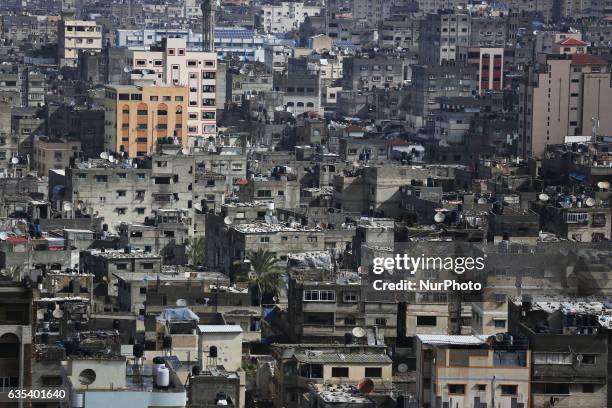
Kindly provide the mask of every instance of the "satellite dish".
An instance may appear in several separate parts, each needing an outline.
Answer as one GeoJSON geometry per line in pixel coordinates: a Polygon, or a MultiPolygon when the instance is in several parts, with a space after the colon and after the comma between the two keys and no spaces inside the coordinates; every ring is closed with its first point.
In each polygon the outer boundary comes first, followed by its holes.
{"type": "Polygon", "coordinates": [[[487,203],[487,199],[483,197],[482,197],[478,199],[478,204],[485,204],[487,203]]]}
{"type": "Polygon", "coordinates": [[[602,181],[597,183],[597,187],[601,189],[606,190],[610,188],[610,183],[607,181],[602,181]]]}
{"type": "Polygon", "coordinates": [[[445,218],[446,218],[445,214],[441,212],[437,212],[434,217],[435,222],[440,223],[444,222],[445,218]]]}
{"type": "Polygon", "coordinates": [[[503,333],[499,333],[495,334],[495,340],[498,342],[503,342],[504,338],[504,337],[503,333]]]}
{"type": "Polygon", "coordinates": [[[176,301],[176,305],[180,307],[186,307],[188,303],[186,299],[177,299],[176,301]]]}
{"type": "Polygon", "coordinates": [[[0,232],[0,240],[6,240],[8,238],[8,234],[5,232],[0,232]]]}
{"type": "Polygon", "coordinates": [[[129,73],[130,72],[130,68],[127,66],[125,66],[123,70],[125,73],[129,73]]]}
{"type": "Polygon", "coordinates": [[[366,334],[367,334],[365,329],[361,327],[355,327],[352,329],[352,333],[355,338],[362,338],[366,336],[366,334]]]}
{"type": "Polygon", "coordinates": [[[576,359],[580,364],[583,360],[583,356],[582,354],[578,354],[576,357],[576,359]]]}
{"type": "Polygon", "coordinates": [[[84,369],[84,370],[80,372],[78,378],[79,382],[83,385],[89,385],[93,383],[94,382],[96,378],[96,374],[94,370],[90,369],[84,369]]]}
{"type": "Polygon", "coordinates": [[[542,193],[538,195],[539,200],[540,200],[544,202],[548,201],[550,197],[545,193],[542,193]]]}
{"type": "Polygon", "coordinates": [[[586,204],[588,207],[592,207],[594,206],[596,202],[594,201],[596,200],[591,197],[590,197],[586,200],[586,204]]]}
{"type": "Polygon", "coordinates": [[[114,163],[115,162],[115,158],[112,156],[111,155],[108,159],[108,160],[110,163],[114,163]]]}
{"type": "Polygon", "coordinates": [[[371,378],[367,378],[363,380],[358,384],[358,388],[362,393],[367,394],[371,393],[374,389],[375,385],[371,378]]]}
{"type": "Polygon", "coordinates": [[[108,160],[109,158],[109,156],[107,152],[103,152],[99,154],[101,159],[108,160]]]}
{"type": "Polygon", "coordinates": [[[223,219],[225,225],[232,225],[233,221],[233,219],[231,217],[227,216],[223,219]]]}
{"type": "Polygon", "coordinates": [[[189,150],[188,148],[185,148],[181,150],[182,154],[184,155],[188,155],[190,151],[189,150]]]}
{"type": "Polygon", "coordinates": [[[64,315],[63,311],[60,308],[59,304],[56,304],[54,311],[52,313],[53,317],[57,319],[61,319],[64,315]]]}
{"type": "Polygon", "coordinates": [[[407,372],[409,368],[407,364],[403,363],[400,363],[397,368],[398,372],[402,373],[406,373],[407,372]]]}
{"type": "Polygon", "coordinates": [[[11,161],[12,165],[13,163],[14,165],[19,163],[19,158],[17,157],[12,157],[11,161]]]}
{"type": "Polygon", "coordinates": [[[67,212],[68,212],[72,211],[73,207],[71,203],[69,202],[64,202],[63,206],[63,210],[67,212]]]}

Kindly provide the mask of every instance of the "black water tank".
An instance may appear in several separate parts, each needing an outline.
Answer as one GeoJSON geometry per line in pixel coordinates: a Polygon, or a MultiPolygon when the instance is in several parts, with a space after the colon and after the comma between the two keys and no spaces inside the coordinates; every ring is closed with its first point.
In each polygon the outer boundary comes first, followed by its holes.
{"type": "Polygon", "coordinates": [[[199,375],[201,371],[199,366],[193,366],[192,369],[192,376],[197,376],[199,375]]]}
{"type": "Polygon", "coordinates": [[[120,328],[120,321],[118,319],[114,319],[116,320],[113,320],[113,329],[115,330],[119,330],[120,328]]]}
{"type": "Polygon", "coordinates": [[[348,332],[344,334],[344,339],[345,345],[351,344],[353,343],[353,339],[354,337],[352,333],[348,332]]]}
{"type": "Polygon", "coordinates": [[[165,364],[165,359],[163,357],[157,356],[153,358],[153,364],[165,364]]]}

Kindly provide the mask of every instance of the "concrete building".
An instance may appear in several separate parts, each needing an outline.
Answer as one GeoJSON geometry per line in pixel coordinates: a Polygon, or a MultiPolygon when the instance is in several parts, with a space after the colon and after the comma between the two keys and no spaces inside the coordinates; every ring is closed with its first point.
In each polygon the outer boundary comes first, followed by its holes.
{"type": "Polygon", "coordinates": [[[532,156],[539,157],[543,154],[547,145],[564,143],[566,136],[592,135],[594,130],[599,134],[612,134],[612,119],[604,114],[605,106],[612,104],[612,88],[607,63],[603,60],[587,54],[544,55],[529,72],[529,80],[520,86],[519,95],[519,153],[524,157],[532,156]]]}
{"type": "Polygon", "coordinates": [[[374,88],[399,87],[403,86],[406,78],[405,72],[407,68],[405,61],[401,58],[385,54],[379,54],[373,57],[363,56],[347,57],[343,59],[343,70],[342,79],[343,89],[348,90],[361,90],[374,88]]]}
{"type": "Polygon", "coordinates": [[[501,90],[504,86],[504,48],[466,47],[468,48],[460,47],[458,50],[458,60],[467,64],[472,65],[477,67],[478,92],[481,94],[491,90],[501,90]]]}
{"type": "Polygon", "coordinates": [[[81,145],[80,141],[75,141],[49,138],[44,136],[35,137],[34,144],[34,153],[32,159],[32,166],[40,176],[47,176],[50,169],[58,169],[62,170],[70,166],[71,162],[77,159],[81,149],[81,145]]]}
{"type": "Polygon", "coordinates": [[[416,337],[415,345],[417,362],[417,399],[420,406],[463,406],[491,404],[501,408],[520,407],[527,407],[530,400],[530,390],[529,385],[532,363],[527,341],[511,340],[512,336],[501,334],[489,342],[485,336],[466,335],[462,336],[429,335],[423,334],[416,337]]]}
{"type": "Polygon", "coordinates": [[[100,52],[102,48],[102,27],[94,21],[70,20],[60,20],[58,24],[58,58],[60,66],[76,67],[80,51],[93,51],[100,52]]]}
{"type": "Polygon", "coordinates": [[[161,47],[142,51],[132,49],[130,60],[131,68],[135,70],[149,69],[158,75],[158,83],[174,87],[187,87],[188,93],[186,100],[188,104],[188,114],[186,130],[187,145],[191,147],[196,146],[203,147],[209,138],[216,138],[217,133],[216,124],[217,98],[217,54],[213,52],[196,51],[188,49],[185,38],[163,38],[161,47]]]}
{"type": "Polygon", "coordinates": [[[437,14],[428,14],[422,22],[419,41],[419,63],[437,65],[447,62],[458,60],[457,55],[458,47],[469,45],[471,23],[469,14],[448,12],[437,14]]]}
{"type": "Polygon", "coordinates": [[[153,153],[158,144],[174,144],[186,148],[189,142],[188,137],[188,89],[183,86],[135,86],[118,85],[105,87],[105,148],[110,151],[123,152],[129,157],[134,157],[146,155],[153,153]]]}
{"type": "Polygon", "coordinates": [[[306,17],[314,17],[321,14],[321,6],[309,5],[303,2],[282,2],[278,4],[262,5],[262,27],[266,33],[284,33],[293,30],[297,30],[306,17]]]}

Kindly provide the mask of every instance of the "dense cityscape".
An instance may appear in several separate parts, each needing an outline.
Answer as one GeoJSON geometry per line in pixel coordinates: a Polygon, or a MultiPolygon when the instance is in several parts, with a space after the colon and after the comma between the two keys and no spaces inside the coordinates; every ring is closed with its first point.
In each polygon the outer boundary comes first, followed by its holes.
{"type": "Polygon", "coordinates": [[[0,0],[0,408],[565,408],[612,408],[612,0],[0,0]]]}

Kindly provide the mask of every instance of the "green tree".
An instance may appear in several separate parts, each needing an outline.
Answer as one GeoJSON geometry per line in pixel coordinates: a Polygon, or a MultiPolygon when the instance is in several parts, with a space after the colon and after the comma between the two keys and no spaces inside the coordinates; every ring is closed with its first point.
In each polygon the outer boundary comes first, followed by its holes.
{"type": "MultiPolygon", "coordinates": [[[[250,261],[251,269],[246,280],[251,285],[257,287],[259,304],[261,307],[264,294],[270,294],[278,297],[280,290],[281,277],[283,270],[276,265],[277,261],[273,253],[261,248],[256,251],[248,251],[246,257],[250,261]]],[[[244,275],[242,280],[244,281],[244,275]]]]}
{"type": "Polygon", "coordinates": [[[204,239],[201,235],[193,238],[189,243],[187,249],[187,255],[190,265],[202,265],[204,262],[205,252],[205,248],[204,239]]]}

